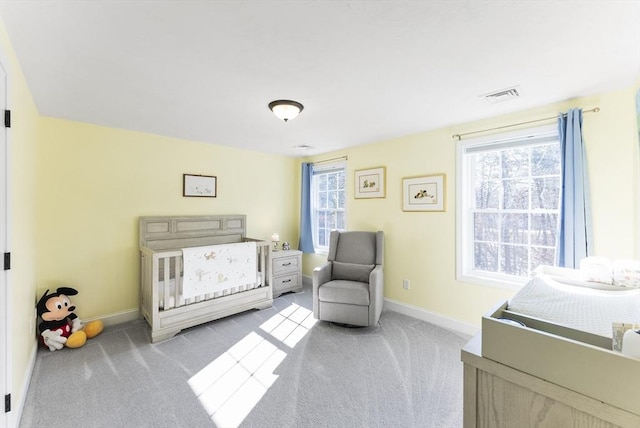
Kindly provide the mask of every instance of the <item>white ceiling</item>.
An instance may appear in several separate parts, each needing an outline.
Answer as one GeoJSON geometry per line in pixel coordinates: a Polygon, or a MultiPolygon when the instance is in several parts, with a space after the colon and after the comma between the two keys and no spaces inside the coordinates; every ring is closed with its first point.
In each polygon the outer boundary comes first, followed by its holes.
{"type": "Polygon", "coordinates": [[[424,1],[127,1],[115,0],[71,1],[0,1],[0,12],[37,106],[42,115],[291,156],[312,155],[424,131],[633,85],[640,74],[640,1],[500,1],[478,0],[424,1]],[[283,98],[296,100],[306,107],[299,117],[287,123],[278,120],[266,107],[270,101],[283,98]],[[516,85],[525,94],[521,99],[490,105],[479,96],[516,85]],[[304,153],[293,148],[299,144],[313,147],[304,153]]]}

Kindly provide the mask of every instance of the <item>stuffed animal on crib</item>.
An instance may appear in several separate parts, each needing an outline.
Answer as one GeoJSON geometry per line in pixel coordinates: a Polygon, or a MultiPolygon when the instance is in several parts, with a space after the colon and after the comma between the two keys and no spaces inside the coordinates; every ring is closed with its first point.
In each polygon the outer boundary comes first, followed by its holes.
{"type": "Polygon", "coordinates": [[[69,296],[77,295],[78,291],[69,287],[60,287],[54,292],[49,294],[49,289],[45,292],[38,302],[36,307],[38,316],[43,320],[39,325],[40,341],[44,346],[48,347],[50,351],[60,350],[65,346],[69,348],[78,348],[83,346],[89,338],[95,337],[103,331],[103,324],[101,320],[92,321],[84,324],[73,311],[77,308],[71,304],[69,296]]]}

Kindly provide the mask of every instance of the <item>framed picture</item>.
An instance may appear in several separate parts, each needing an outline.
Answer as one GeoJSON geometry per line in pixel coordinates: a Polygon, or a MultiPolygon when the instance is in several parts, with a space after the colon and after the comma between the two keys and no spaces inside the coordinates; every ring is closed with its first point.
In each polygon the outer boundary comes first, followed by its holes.
{"type": "Polygon", "coordinates": [[[445,211],[445,201],[444,197],[445,191],[445,174],[438,174],[426,176],[403,178],[403,211],[445,211]]]}
{"type": "Polygon", "coordinates": [[[213,176],[183,174],[183,196],[188,197],[211,197],[215,198],[217,195],[217,177],[213,176]]]}
{"type": "Polygon", "coordinates": [[[386,170],[385,167],[378,167],[364,170],[355,170],[355,198],[384,198],[386,189],[385,180],[386,180],[385,175],[386,170]]]}

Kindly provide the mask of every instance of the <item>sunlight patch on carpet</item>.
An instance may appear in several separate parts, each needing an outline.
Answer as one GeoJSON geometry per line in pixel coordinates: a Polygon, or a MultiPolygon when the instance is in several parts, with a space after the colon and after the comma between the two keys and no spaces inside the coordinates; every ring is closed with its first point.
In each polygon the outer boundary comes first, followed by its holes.
{"type": "Polygon", "coordinates": [[[309,309],[293,304],[271,318],[259,327],[292,349],[306,334],[317,321],[313,317],[312,313],[309,309]]]}
{"type": "MultiPolygon", "coordinates": [[[[238,427],[278,377],[274,372],[288,354],[256,332],[251,332],[221,355],[188,380],[188,383],[217,427],[238,427]]],[[[311,311],[293,303],[272,317],[260,326],[261,329],[290,348],[294,347],[306,334],[316,321],[313,317],[311,311]]]]}

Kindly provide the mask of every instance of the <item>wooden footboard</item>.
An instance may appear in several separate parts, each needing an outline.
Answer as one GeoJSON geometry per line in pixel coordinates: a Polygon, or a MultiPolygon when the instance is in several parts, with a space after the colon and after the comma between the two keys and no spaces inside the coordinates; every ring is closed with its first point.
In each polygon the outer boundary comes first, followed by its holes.
{"type": "Polygon", "coordinates": [[[245,216],[196,216],[194,217],[142,217],[140,221],[141,247],[141,313],[151,327],[152,343],[172,337],[183,329],[248,310],[270,307],[273,302],[272,286],[268,283],[269,256],[270,246],[264,241],[244,237],[245,216]],[[211,294],[206,294],[187,299],[182,298],[182,250],[164,247],[186,248],[190,246],[202,246],[249,241],[256,242],[258,274],[254,283],[211,294]]]}

